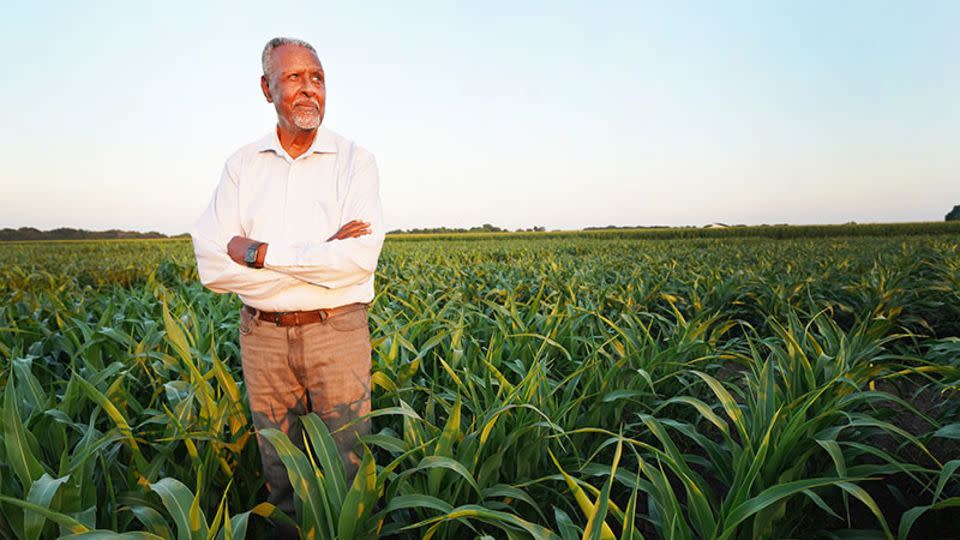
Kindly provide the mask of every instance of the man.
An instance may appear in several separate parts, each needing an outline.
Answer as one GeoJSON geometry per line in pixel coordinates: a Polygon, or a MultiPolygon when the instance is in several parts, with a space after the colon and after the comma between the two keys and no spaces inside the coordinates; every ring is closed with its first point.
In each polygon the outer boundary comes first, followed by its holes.
{"type": "MultiPolygon", "coordinates": [[[[276,428],[286,432],[294,443],[303,447],[298,416],[316,411],[332,432],[370,412],[371,349],[365,305],[374,298],[374,274],[384,237],[377,166],[371,153],[321,126],[325,108],[325,74],[313,46],[291,38],[274,38],[263,49],[261,87],[266,100],[274,105],[277,115],[277,128],[261,139],[241,148],[228,159],[210,205],[191,231],[201,283],[216,293],[238,293],[244,305],[239,326],[243,374],[255,429],[276,428]]],[[[271,444],[257,435],[270,501],[291,516],[294,512],[293,495],[287,474],[271,444]]],[[[354,447],[358,435],[370,432],[368,419],[333,434],[350,480],[355,474],[360,461],[354,447]]]]}

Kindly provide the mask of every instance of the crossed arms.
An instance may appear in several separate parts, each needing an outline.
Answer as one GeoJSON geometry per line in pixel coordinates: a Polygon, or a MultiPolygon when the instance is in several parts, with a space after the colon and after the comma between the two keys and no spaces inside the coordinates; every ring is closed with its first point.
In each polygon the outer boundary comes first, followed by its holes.
{"type": "Polygon", "coordinates": [[[210,203],[191,231],[201,283],[215,292],[233,292],[249,297],[267,297],[292,287],[306,283],[326,288],[338,288],[362,283],[372,278],[383,242],[384,232],[379,196],[379,182],[376,164],[371,155],[366,162],[359,164],[349,183],[343,206],[343,215],[352,218],[333,235],[324,240],[301,242],[274,241],[260,248],[255,268],[248,267],[244,261],[245,249],[255,241],[246,237],[242,230],[239,210],[236,160],[228,160],[219,184],[210,203]]]}
{"type": "MultiPolygon", "coordinates": [[[[238,264],[255,268],[263,268],[265,263],[266,255],[269,244],[241,236],[236,235],[227,243],[227,248],[228,256],[238,264]],[[250,247],[255,245],[258,245],[256,261],[251,265],[247,264],[245,258],[246,253],[250,247]]],[[[352,238],[356,238],[370,234],[370,223],[357,220],[352,220],[343,226],[332,236],[326,240],[327,242],[352,238]]]]}

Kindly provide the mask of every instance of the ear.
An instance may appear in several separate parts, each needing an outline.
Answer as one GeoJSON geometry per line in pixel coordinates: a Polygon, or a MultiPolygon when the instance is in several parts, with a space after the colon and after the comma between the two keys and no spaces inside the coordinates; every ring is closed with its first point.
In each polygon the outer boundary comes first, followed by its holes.
{"type": "Polygon", "coordinates": [[[266,76],[261,76],[261,88],[265,98],[268,103],[273,103],[273,99],[269,88],[269,84],[266,76]]]}

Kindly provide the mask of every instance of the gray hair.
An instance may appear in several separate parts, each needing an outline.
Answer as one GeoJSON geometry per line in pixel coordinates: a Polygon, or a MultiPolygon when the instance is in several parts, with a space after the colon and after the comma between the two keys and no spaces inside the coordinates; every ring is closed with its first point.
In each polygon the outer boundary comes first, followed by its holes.
{"type": "Polygon", "coordinates": [[[263,72],[264,76],[269,80],[273,66],[272,53],[274,49],[284,45],[293,45],[303,47],[317,55],[315,48],[309,43],[300,39],[284,37],[276,37],[267,42],[263,50],[261,59],[263,72]]]}

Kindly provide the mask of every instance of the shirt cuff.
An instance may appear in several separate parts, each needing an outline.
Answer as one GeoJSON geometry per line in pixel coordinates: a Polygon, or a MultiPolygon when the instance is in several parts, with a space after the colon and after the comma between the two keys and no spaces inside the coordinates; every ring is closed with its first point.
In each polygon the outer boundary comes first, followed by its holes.
{"type": "Polygon", "coordinates": [[[299,252],[301,251],[291,244],[273,242],[269,243],[264,261],[264,267],[279,266],[299,266],[299,252]]]}

